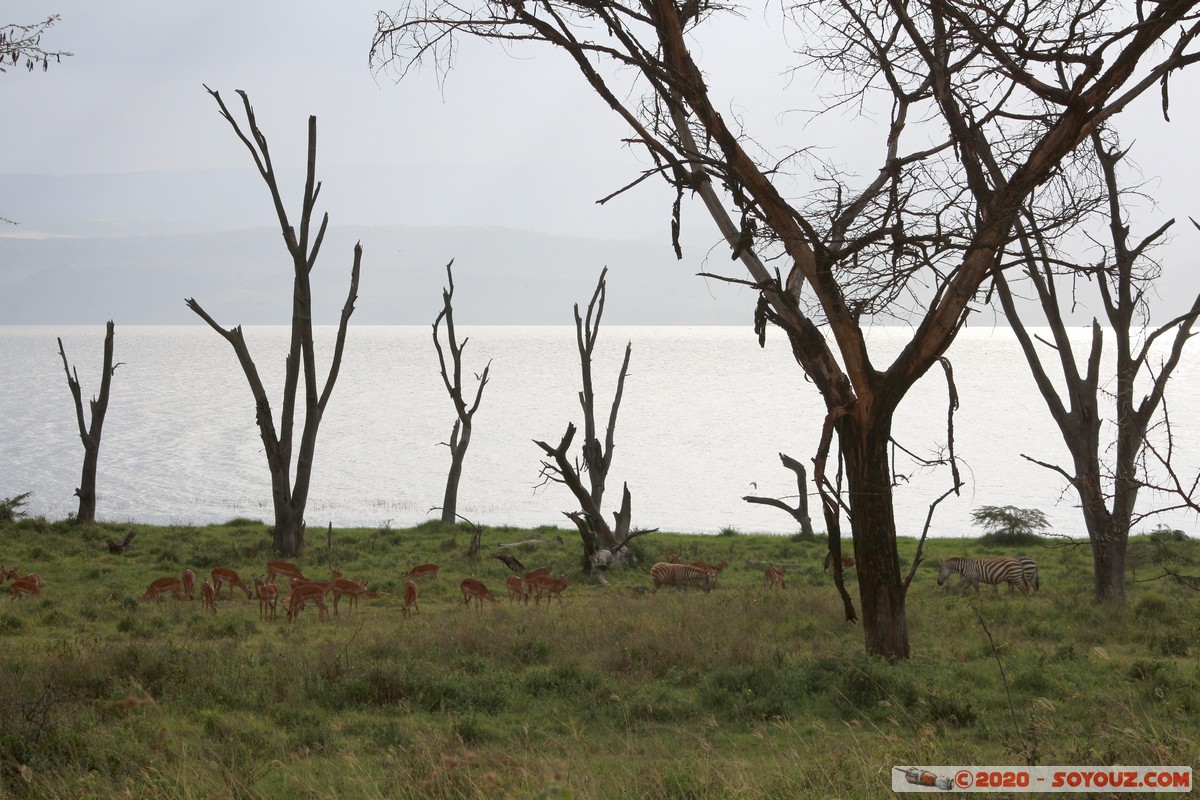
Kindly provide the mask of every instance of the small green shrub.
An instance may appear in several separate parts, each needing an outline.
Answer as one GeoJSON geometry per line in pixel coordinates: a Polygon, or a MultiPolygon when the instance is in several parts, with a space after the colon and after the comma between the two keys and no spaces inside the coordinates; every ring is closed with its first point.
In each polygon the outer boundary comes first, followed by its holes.
{"type": "Polygon", "coordinates": [[[26,517],[27,513],[21,510],[27,503],[28,498],[32,497],[32,492],[27,492],[11,497],[0,499],[0,524],[11,523],[26,517]]]}

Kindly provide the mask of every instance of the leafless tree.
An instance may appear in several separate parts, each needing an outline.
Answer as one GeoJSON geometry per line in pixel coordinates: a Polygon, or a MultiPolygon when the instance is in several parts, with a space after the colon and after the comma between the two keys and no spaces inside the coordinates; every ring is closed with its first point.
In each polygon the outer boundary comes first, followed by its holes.
{"type": "Polygon", "coordinates": [[[232,345],[254,397],[257,423],[270,470],[275,518],[274,547],[281,556],[295,557],[304,545],[304,514],[308,497],[317,433],[340,369],[348,323],[357,297],[362,249],[360,243],[355,245],[348,296],[342,309],[330,368],[323,388],[318,387],[313,339],[312,293],[309,279],[328,225],[328,213],[324,214],[310,246],[312,216],[321,185],[315,178],[316,152],[316,116],[309,116],[307,168],[299,232],[291,224],[281,196],[266,139],[258,127],[248,96],[240,91],[249,130],[249,137],[227,108],[219,93],[205,87],[216,101],[222,114],[251,154],[259,172],[269,190],[293,266],[293,297],[290,347],[286,362],[280,425],[276,428],[269,400],[240,326],[224,329],[192,298],[185,304],[232,345]],[[301,372],[304,386],[303,405],[304,417],[296,461],[294,485],[291,476],[296,408],[301,372]]]}
{"type": "MultiPolygon", "coordinates": [[[[1063,476],[1078,495],[1093,554],[1094,595],[1097,601],[1121,603],[1125,598],[1126,549],[1131,528],[1148,514],[1136,512],[1140,489],[1151,484],[1148,443],[1166,396],[1166,389],[1200,314],[1200,293],[1187,311],[1162,325],[1150,326],[1146,299],[1160,270],[1151,253],[1175,221],[1166,222],[1137,242],[1131,239],[1127,203],[1131,190],[1125,189],[1117,168],[1127,152],[1117,145],[1114,134],[1091,131],[1089,148],[1081,148],[1080,155],[1091,155],[1100,191],[1090,196],[1080,189],[1072,193],[1075,203],[1053,202],[1052,208],[1076,207],[1078,218],[1102,214],[1108,238],[1096,262],[1081,266],[1064,250],[1069,247],[1035,203],[1029,203],[1017,227],[1019,235],[1011,256],[1033,287],[1050,332],[1050,342],[1030,332],[1004,270],[997,270],[995,281],[998,296],[1025,355],[1036,384],[1058,426],[1072,460],[1067,467],[1023,456],[1063,476]],[[1087,359],[1081,363],[1068,333],[1066,317],[1079,302],[1079,283],[1095,285],[1109,330],[1093,317],[1087,359]],[[1112,377],[1103,377],[1102,359],[1107,335],[1116,350],[1112,377]],[[1057,360],[1063,387],[1061,393],[1049,373],[1057,360]],[[1104,446],[1106,426],[1114,430],[1111,446],[1104,446]],[[1165,341],[1165,352],[1151,349],[1165,341]]],[[[1190,487],[1171,487],[1177,505],[1196,509],[1195,483],[1190,487]]],[[[1165,419],[1158,422],[1169,442],[1170,432],[1165,419]]]]}
{"type": "Polygon", "coordinates": [[[808,496],[807,473],[804,465],[783,453],[778,453],[784,467],[794,472],[797,478],[798,498],[797,504],[794,508],[779,498],[756,496],[742,496],[743,501],[753,504],[767,505],[784,511],[790,514],[799,525],[803,534],[810,537],[814,535],[808,508],[808,496]]]}
{"type": "Polygon", "coordinates": [[[74,491],[79,500],[76,521],[80,523],[89,523],[95,521],[96,503],[96,484],[99,452],[104,422],[108,406],[112,375],[119,364],[114,365],[114,323],[111,319],[106,325],[101,383],[99,395],[90,400],[90,425],[85,419],[81,388],[77,371],[72,369],[69,365],[61,338],[57,338],[60,355],[74,402],[78,431],[85,450],[80,486],[74,491]]]}
{"type": "Polygon", "coordinates": [[[462,352],[469,340],[469,336],[460,343],[456,339],[452,305],[454,286],[451,262],[447,264],[448,287],[443,289],[443,307],[433,324],[433,340],[438,355],[441,377],[456,410],[456,418],[448,444],[451,454],[451,462],[442,507],[442,524],[453,525],[457,517],[457,498],[463,463],[472,435],[473,417],[480,404],[483,390],[488,380],[490,360],[481,373],[476,375],[478,383],[473,403],[468,407],[464,398],[462,380],[462,352]],[[451,357],[451,370],[447,369],[446,359],[438,334],[439,326],[444,318],[446,325],[447,346],[451,357]]]}
{"type": "Polygon", "coordinates": [[[582,450],[583,460],[589,479],[591,499],[597,511],[601,513],[606,482],[613,455],[615,427],[631,354],[631,341],[627,343],[611,407],[603,446],[597,437],[595,398],[592,375],[592,361],[605,304],[607,266],[602,271],[593,295],[588,305],[586,317],[581,317],[579,305],[575,304],[573,309],[576,329],[576,340],[581,362],[582,388],[578,396],[584,416],[584,440],[582,450]]]}
{"type": "Polygon", "coordinates": [[[61,19],[58,15],[52,15],[44,20],[33,24],[10,24],[0,25],[0,73],[7,72],[6,67],[15,67],[23,61],[28,72],[40,67],[43,72],[48,70],[50,60],[60,63],[62,57],[73,56],[71,52],[45,50],[42,46],[42,36],[61,19]]]}
{"type": "Polygon", "coordinates": [[[534,441],[551,460],[542,462],[543,480],[562,483],[573,493],[581,509],[575,512],[564,512],[580,530],[586,564],[600,550],[618,551],[632,538],[630,529],[631,515],[631,497],[627,484],[623,486],[622,501],[619,511],[615,512],[615,531],[604,519],[602,505],[606,482],[613,455],[616,423],[631,356],[631,341],[627,343],[611,406],[603,445],[598,439],[595,418],[596,405],[592,374],[592,360],[606,300],[606,267],[601,273],[585,315],[581,314],[579,304],[574,305],[577,347],[580,357],[583,387],[578,396],[584,418],[584,441],[582,447],[582,465],[572,462],[569,452],[577,430],[573,423],[569,423],[563,438],[556,448],[542,441],[534,441]],[[588,486],[583,485],[583,473],[588,475],[588,486]]]}
{"type": "MultiPolygon", "coordinates": [[[[733,99],[713,96],[698,59],[706,33],[719,34],[719,17],[739,14],[739,8],[717,0],[497,0],[462,4],[445,0],[408,0],[396,14],[381,14],[372,48],[373,63],[395,67],[401,75],[428,61],[445,70],[466,36],[515,45],[530,41],[549,44],[577,66],[588,86],[629,127],[628,141],[645,150],[653,165],[624,188],[659,175],[675,188],[673,245],[680,254],[678,218],[684,193],[698,194],[749,277],[739,279],[759,292],[758,327],[771,323],[784,330],[795,358],[823,399],[845,475],[845,502],[853,535],[867,652],[895,660],[910,656],[904,585],[900,574],[888,449],[895,410],[910,388],[946,353],[1012,233],[1025,200],[1095,130],[1155,85],[1166,89],[1168,76],[1196,60],[1196,0],[1133,3],[1038,0],[1022,4],[971,3],[955,0],[806,0],[784,6],[786,17],[801,27],[794,80],[829,87],[824,113],[850,111],[881,121],[875,169],[858,179],[803,152],[761,153],[752,132],[718,110],[733,99]],[[913,335],[889,364],[877,364],[864,335],[871,325],[900,318],[913,321],[913,335]],[[813,186],[795,200],[794,186],[813,186]]],[[[833,116],[818,112],[808,131],[833,116]]]]}

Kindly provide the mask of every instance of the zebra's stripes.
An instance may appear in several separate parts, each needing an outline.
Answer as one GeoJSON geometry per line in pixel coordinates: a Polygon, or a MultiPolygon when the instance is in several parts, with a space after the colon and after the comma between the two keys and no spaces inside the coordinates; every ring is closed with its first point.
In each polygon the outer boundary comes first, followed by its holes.
{"type": "Polygon", "coordinates": [[[671,586],[684,587],[699,586],[707,593],[711,588],[714,576],[708,570],[685,564],[660,562],[653,565],[650,571],[654,586],[654,593],[662,586],[671,586]]]}
{"type": "Polygon", "coordinates": [[[941,586],[953,572],[961,576],[959,595],[963,593],[968,586],[974,586],[978,593],[980,583],[985,583],[995,586],[1005,582],[1020,589],[1027,596],[1030,592],[1022,563],[1018,559],[1009,557],[977,558],[952,557],[941,561],[937,585],[941,586]]]}
{"type": "Polygon", "coordinates": [[[1016,560],[1021,564],[1024,578],[1026,585],[1033,591],[1037,591],[1040,587],[1040,582],[1038,572],[1038,566],[1033,558],[1025,556],[1018,556],[1016,560]]]}

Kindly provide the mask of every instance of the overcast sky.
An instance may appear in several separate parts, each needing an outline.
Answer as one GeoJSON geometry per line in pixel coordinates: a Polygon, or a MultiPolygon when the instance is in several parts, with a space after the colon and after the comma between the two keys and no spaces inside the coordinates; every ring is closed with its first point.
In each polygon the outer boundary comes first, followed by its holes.
{"type": "MultiPolygon", "coordinates": [[[[306,116],[316,114],[319,127],[319,169],[445,165],[444,180],[460,187],[461,203],[435,210],[416,208],[422,224],[502,224],[540,230],[610,235],[645,235],[654,230],[665,231],[670,199],[663,187],[651,184],[631,198],[601,208],[593,203],[635,176],[641,159],[620,145],[623,129],[587,91],[574,69],[554,53],[527,50],[514,54],[482,45],[463,49],[460,67],[443,88],[430,70],[397,84],[392,73],[374,74],[367,63],[379,2],[348,1],[153,3],[118,0],[101,4],[68,0],[53,4],[8,0],[2,13],[10,20],[30,22],[53,10],[63,18],[44,40],[45,46],[75,54],[44,74],[13,70],[0,77],[7,122],[0,131],[0,171],[64,174],[195,169],[250,169],[248,156],[220,118],[202,83],[236,102],[235,88],[249,93],[278,165],[302,164],[306,116]],[[556,196],[543,196],[539,170],[551,173],[556,196]],[[654,225],[644,218],[650,208],[665,222],[654,225]]],[[[379,217],[350,222],[401,223],[420,202],[423,186],[371,186],[379,217]]],[[[336,223],[338,186],[327,182],[324,196],[336,223]]],[[[7,198],[8,217],[20,218],[20,205],[7,198]]],[[[774,92],[787,85],[784,77],[775,75],[774,92]]],[[[747,32],[744,47],[755,43],[747,32]]]]}
{"type": "MultiPolygon", "coordinates": [[[[169,3],[5,0],[2,21],[27,23],[57,12],[63,19],[46,35],[43,46],[75,54],[45,73],[15,68],[0,76],[5,123],[0,126],[0,173],[76,174],[193,170],[240,170],[253,177],[248,154],[219,117],[203,83],[235,102],[235,88],[249,92],[278,166],[296,171],[303,160],[306,118],[315,113],[319,126],[319,177],[350,167],[376,177],[347,186],[327,181],[322,197],[333,223],[489,226],[661,242],[666,249],[671,193],[653,181],[603,207],[594,202],[634,177],[644,158],[619,144],[625,131],[560,54],[527,46],[511,53],[478,43],[462,48],[459,65],[443,88],[430,70],[396,83],[391,73],[372,73],[367,60],[378,8],[378,0],[169,3]],[[396,170],[420,168],[424,185],[396,185],[396,170]]],[[[815,107],[814,87],[786,75],[787,49],[776,3],[702,31],[698,51],[713,91],[727,114],[740,116],[758,141],[767,147],[851,145],[836,156],[846,164],[878,147],[859,133],[867,122],[832,118],[806,127],[801,110],[815,107]]],[[[1172,124],[1163,121],[1154,92],[1125,117],[1126,140],[1135,142],[1133,157],[1156,182],[1151,188],[1161,206],[1157,220],[1175,216],[1178,245],[1168,266],[1169,294],[1195,292],[1197,233],[1185,220],[1200,215],[1195,190],[1200,174],[1193,143],[1200,121],[1193,75],[1175,81],[1172,124]]],[[[692,213],[684,246],[692,258],[702,258],[718,239],[710,221],[692,213]]],[[[262,201],[244,227],[274,224],[264,190],[262,201]]],[[[0,216],[22,220],[22,197],[4,196],[0,216]]],[[[39,218],[38,225],[0,230],[2,235],[34,235],[54,225],[39,218]]],[[[200,219],[221,209],[199,207],[191,211],[200,219]]],[[[105,210],[120,218],[121,206],[105,210]]],[[[589,276],[600,265],[584,264],[589,276]]]]}

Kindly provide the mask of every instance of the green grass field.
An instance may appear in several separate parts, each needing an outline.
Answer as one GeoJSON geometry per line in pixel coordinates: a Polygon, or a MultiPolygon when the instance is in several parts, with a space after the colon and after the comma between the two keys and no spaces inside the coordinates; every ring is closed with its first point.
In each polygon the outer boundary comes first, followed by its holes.
{"type": "MultiPolygon", "coordinates": [[[[213,615],[196,602],[138,603],[149,581],[191,567],[202,581],[215,566],[234,567],[248,583],[271,556],[267,526],[244,519],[210,527],[84,526],[26,520],[0,528],[0,563],[43,578],[41,599],[0,600],[0,797],[129,798],[876,798],[890,796],[891,767],[910,764],[1196,765],[1200,755],[1200,594],[1171,580],[1150,580],[1165,566],[1196,575],[1200,551],[1195,542],[1139,537],[1132,544],[1129,603],[1119,610],[1091,603],[1090,550],[1053,540],[1021,549],[1041,565],[1042,590],[1031,598],[986,589],[961,597],[936,587],[936,559],[952,555],[1017,554],[972,540],[931,540],[908,597],[912,659],[893,667],[863,655],[862,629],[844,622],[832,579],[822,571],[824,543],[777,536],[651,534],[637,540],[641,565],[610,572],[608,588],[578,570],[578,535],[559,530],[566,544],[511,549],[528,567],[547,566],[571,580],[562,604],[523,607],[507,602],[504,565],[486,555],[531,531],[491,527],[483,533],[483,558],[467,559],[469,531],[431,525],[406,529],[309,530],[308,551],[295,563],[322,579],[335,567],[387,594],[321,623],[310,606],[295,623],[259,621],[258,604],[238,593],[213,615]],[[649,565],[672,556],[730,563],[713,592],[669,590],[650,595],[649,565]],[[404,570],[426,561],[442,565],[439,580],[421,582],[420,612],[405,620],[400,611],[404,570]],[[501,602],[465,611],[457,583],[470,575],[485,582],[501,602]],[[767,590],[753,561],[791,562],[787,592],[767,590]],[[138,531],[129,553],[109,555],[103,540],[138,531]]],[[[912,558],[916,541],[901,540],[902,558],[912,558]]]]}

